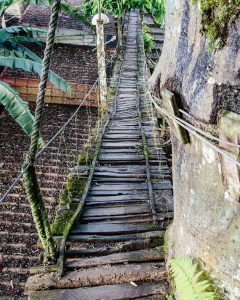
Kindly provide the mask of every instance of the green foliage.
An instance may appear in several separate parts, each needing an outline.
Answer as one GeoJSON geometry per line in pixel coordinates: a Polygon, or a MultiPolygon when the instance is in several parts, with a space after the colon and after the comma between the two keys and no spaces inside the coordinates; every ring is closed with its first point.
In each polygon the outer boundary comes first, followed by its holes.
{"type": "MultiPolygon", "coordinates": [[[[23,69],[23,70],[36,73],[41,76],[42,68],[42,59],[29,49],[19,43],[27,42],[39,44],[42,44],[32,37],[33,33],[37,36],[40,33],[45,33],[45,31],[27,26],[12,26],[10,27],[0,29],[0,66],[23,69]],[[21,36],[24,32],[27,36],[21,36]]],[[[23,101],[18,93],[8,85],[0,81],[0,91],[1,89],[0,103],[4,105],[11,115],[30,137],[34,120],[34,119],[28,108],[27,104],[23,101]]],[[[49,75],[49,80],[65,92],[70,93],[71,91],[69,83],[50,70],[49,75]]],[[[42,139],[39,140],[41,148],[44,144],[42,139]]]]}
{"type": "MultiPolygon", "coordinates": [[[[229,1],[223,0],[200,0],[201,6],[201,17],[202,31],[209,40],[209,50],[215,49],[219,49],[223,47],[226,43],[228,32],[228,26],[238,20],[240,15],[240,10],[239,8],[240,4],[239,0],[233,0],[229,1]]],[[[193,0],[193,3],[196,4],[198,0],[193,0]]]]}
{"type": "MultiPolygon", "coordinates": [[[[157,24],[163,24],[164,20],[165,12],[165,4],[164,0],[102,0],[102,11],[109,14],[119,17],[123,16],[125,11],[132,9],[138,9],[142,11],[151,14],[157,24]]],[[[97,13],[98,9],[98,0],[91,0],[89,1],[85,1],[84,9],[85,17],[89,17],[97,13]]]]}
{"type": "Polygon", "coordinates": [[[170,273],[174,280],[176,287],[177,292],[182,300],[213,300],[222,299],[210,279],[206,275],[203,270],[201,270],[198,264],[194,262],[189,257],[185,257],[177,259],[170,259],[170,273]]]}
{"type": "Polygon", "coordinates": [[[61,4],[61,11],[65,13],[76,20],[80,21],[85,24],[85,25],[90,27],[92,26],[87,19],[83,12],[82,8],[77,6],[76,6],[70,2],[65,0],[61,4]]]}
{"type": "MultiPolygon", "coordinates": [[[[22,100],[18,93],[6,83],[0,81],[0,104],[1,104],[7,109],[10,114],[21,127],[26,134],[30,136],[31,136],[33,123],[34,123],[34,118],[31,113],[28,107],[28,104],[22,100]]],[[[39,147],[43,147],[45,145],[41,137],[39,140],[39,147]]]]}
{"type": "Polygon", "coordinates": [[[143,30],[144,47],[146,53],[151,52],[152,49],[154,45],[154,42],[151,34],[150,31],[149,27],[147,25],[143,25],[143,30]]]}

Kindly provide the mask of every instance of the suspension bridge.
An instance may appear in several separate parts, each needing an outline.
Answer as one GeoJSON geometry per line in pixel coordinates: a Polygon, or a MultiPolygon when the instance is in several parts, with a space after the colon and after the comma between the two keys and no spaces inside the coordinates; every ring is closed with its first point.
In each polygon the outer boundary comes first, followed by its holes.
{"type": "Polygon", "coordinates": [[[46,272],[34,275],[29,278],[26,285],[26,291],[31,299],[135,299],[145,297],[149,299],[164,299],[167,289],[164,255],[162,247],[164,231],[172,217],[172,188],[167,160],[161,146],[157,120],[154,116],[151,105],[145,96],[146,91],[145,62],[139,54],[144,52],[141,31],[141,21],[139,13],[132,11],[129,16],[126,42],[115,99],[101,133],[101,144],[93,160],[93,167],[90,171],[86,193],[81,197],[75,197],[74,202],[78,204],[79,211],[73,225],[65,238],[61,242],[58,272],[46,272]]]}

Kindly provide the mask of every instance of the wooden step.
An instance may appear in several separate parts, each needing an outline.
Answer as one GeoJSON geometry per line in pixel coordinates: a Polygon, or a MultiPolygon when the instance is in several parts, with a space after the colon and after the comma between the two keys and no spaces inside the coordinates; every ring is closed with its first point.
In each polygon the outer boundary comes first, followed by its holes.
{"type": "Polygon", "coordinates": [[[104,234],[102,235],[111,234],[118,234],[135,233],[146,232],[150,230],[154,229],[154,225],[150,224],[126,224],[102,223],[98,222],[100,223],[83,224],[76,226],[71,230],[71,234],[77,234],[75,233],[84,234],[104,234]]]}
{"type": "Polygon", "coordinates": [[[80,270],[65,272],[63,277],[59,278],[58,273],[42,274],[33,276],[29,278],[26,284],[25,290],[27,294],[33,291],[47,289],[76,288],[83,287],[118,284],[127,283],[134,281],[142,281],[161,280],[166,279],[166,273],[165,268],[163,263],[140,263],[142,264],[137,264],[114,266],[104,266],[97,268],[89,268],[80,270]]]}
{"type": "Polygon", "coordinates": [[[105,256],[96,257],[87,259],[80,259],[64,263],[64,269],[70,270],[71,269],[77,269],[93,267],[99,267],[97,266],[112,264],[110,265],[129,263],[137,263],[155,261],[162,261],[164,260],[164,256],[163,252],[156,250],[152,249],[148,249],[146,250],[142,250],[125,252],[121,253],[112,254],[105,256]]]}
{"type": "Polygon", "coordinates": [[[31,292],[28,298],[30,300],[43,300],[41,299],[50,300],[88,300],[97,300],[101,299],[108,300],[119,300],[134,299],[146,297],[148,300],[150,296],[156,295],[159,297],[156,299],[161,300],[166,299],[165,295],[168,291],[166,287],[163,283],[159,283],[149,282],[151,283],[139,282],[136,286],[129,283],[124,284],[108,285],[104,285],[95,287],[87,288],[65,289],[59,289],[44,291],[31,292]]]}

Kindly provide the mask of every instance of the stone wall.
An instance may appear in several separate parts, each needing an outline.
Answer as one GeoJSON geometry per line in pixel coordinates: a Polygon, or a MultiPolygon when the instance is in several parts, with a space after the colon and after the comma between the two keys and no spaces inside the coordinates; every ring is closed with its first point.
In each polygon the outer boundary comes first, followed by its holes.
{"type": "MultiPolygon", "coordinates": [[[[170,256],[190,256],[201,262],[224,290],[227,299],[240,299],[240,235],[239,168],[197,139],[190,135],[191,143],[184,145],[178,140],[175,130],[171,127],[172,133],[173,165],[173,181],[175,206],[174,221],[170,231],[170,256]]],[[[166,15],[165,40],[161,57],[150,82],[158,97],[161,88],[166,88],[174,93],[177,97],[178,105],[190,114],[189,122],[234,143],[240,143],[240,130],[239,63],[239,28],[236,24],[229,27],[227,43],[221,50],[208,51],[208,42],[201,32],[200,5],[195,5],[189,0],[167,0],[166,5],[166,15]],[[222,108],[229,110],[224,112],[225,117],[220,114],[222,108]]],[[[235,159],[239,158],[239,149],[223,146],[234,155],[235,159]]]]}

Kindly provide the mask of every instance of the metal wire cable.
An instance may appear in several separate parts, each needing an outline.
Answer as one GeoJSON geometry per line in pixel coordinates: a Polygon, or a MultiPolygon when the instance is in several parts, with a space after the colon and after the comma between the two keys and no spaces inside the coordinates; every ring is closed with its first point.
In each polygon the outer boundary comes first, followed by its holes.
{"type": "MultiPolygon", "coordinates": [[[[35,159],[37,159],[50,145],[68,125],[71,121],[77,114],[86,101],[89,96],[94,88],[95,88],[99,80],[99,78],[97,78],[90,90],[89,89],[88,93],[81,102],[76,110],[64,124],[55,134],[40,151],[36,154],[35,159]]],[[[4,201],[8,195],[12,190],[18,182],[22,177],[24,173],[30,165],[30,162],[20,173],[13,182],[1,198],[0,201],[0,203],[4,201]]],[[[107,63],[106,66],[111,63],[114,57],[112,56],[107,63]]]]}
{"type": "MultiPolygon", "coordinates": [[[[184,121],[184,120],[177,117],[176,117],[177,119],[192,128],[203,135],[204,136],[208,138],[222,143],[234,147],[240,148],[240,145],[238,144],[233,143],[226,140],[221,139],[214,136],[192,125],[188,122],[184,121]]],[[[191,118],[193,117],[188,114],[188,113],[181,109],[178,110],[187,116],[191,118]]]]}
{"type": "Polygon", "coordinates": [[[182,127],[184,128],[206,144],[217,152],[221,154],[238,166],[240,167],[240,162],[236,160],[227,152],[221,149],[208,140],[203,136],[197,132],[196,128],[187,122],[186,122],[179,118],[171,114],[164,109],[160,107],[154,99],[160,100],[158,98],[154,97],[153,98],[150,92],[149,93],[151,96],[152,102],[156,109],[157,110],[163,114],[167,116],[173,120],[182,127]]]}

